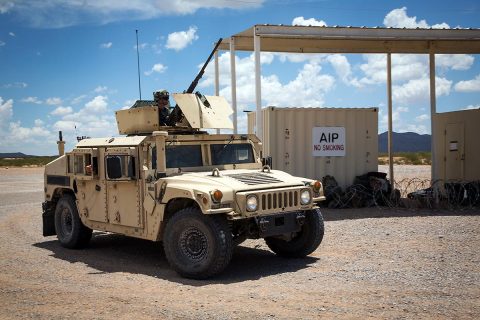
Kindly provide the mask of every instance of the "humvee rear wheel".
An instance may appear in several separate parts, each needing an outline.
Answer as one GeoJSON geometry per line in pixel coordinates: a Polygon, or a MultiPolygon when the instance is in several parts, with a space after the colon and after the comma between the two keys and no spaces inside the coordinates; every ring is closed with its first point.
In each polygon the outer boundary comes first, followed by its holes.
{"type": "Polygon", "coordinates": [[[265,242],[271,250],[280,256],[291,258],[299,258],[304,257],[316,250],[322,241],[324,233],[324,225],[323,218],[319,209],[315,209],[306,212],[305,222],[304,223],[301,230],[289,241],[274,237],[269,237],[265,238],[265,242]]]}
{"type": "Polygon", "coordinates": [[[186,208],[176,213],[167,223],[163,238],[163,244],[167,260],[174,270],[184,277],[198,279],[204,279],[219,273],[227,266],[230,261],[232,256],[233,246],[231,232],[224,217],[220,216],[211,216],[203,215],[199,209],[195,208],[186,208]]]}
{"type": "Polygon", "coordinates": [[[63,247],[70,248],[82,248],[86,246],[90,240],[92,235],[92,230],[83,225],[78,214],[77,208],[73,197],[69,195],[65,195],[57,202],[55,213],[55,228],[58,240],[63,247]]]}

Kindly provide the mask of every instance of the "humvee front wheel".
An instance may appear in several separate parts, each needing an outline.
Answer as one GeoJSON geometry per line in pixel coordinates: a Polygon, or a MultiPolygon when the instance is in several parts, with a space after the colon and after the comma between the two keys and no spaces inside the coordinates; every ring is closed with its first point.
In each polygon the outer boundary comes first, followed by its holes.
{"type": "Polygon", "coordinates": [[[195,279],[204,279],[219,273],[227,266],[230,261],[232,256],[233,246],[231,232],[224,217],[220,216],[211,216],[203,215],[199,209],[195,208],[186,208],[176,213],[167,223],[163,238],[163,243],[166,257],[172,268],[182,276],[195,279]]]}
{"type": "Polygon", "coordinates": [[[324,233],[324,225],[323,218],[319,209],[315,209],[306,212],[305,222],[304,223],[301,230],[289,241],[280,238],[270,237],[265,238],[265,241],[269,248],[278,255],[289,258],[299,258],[304,257],[316,250],[322,241],[324,233]]]}
{"type": "Polygon", "coordinates": [[[86,246],[90,240],[92,235],[92,230],[83,225],[82,221],[80,219],[74,198],[69,195],[65,195],[57,202],[55,213],[55,228],[58,240],[63,247],[75,249],[82,248],[86,246]]]}

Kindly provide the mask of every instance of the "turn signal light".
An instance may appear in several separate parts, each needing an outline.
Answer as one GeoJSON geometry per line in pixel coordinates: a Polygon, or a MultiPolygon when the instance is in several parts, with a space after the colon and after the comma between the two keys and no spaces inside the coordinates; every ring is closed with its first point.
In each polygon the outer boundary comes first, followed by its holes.
{"type": "Polygon", "coordinates": [[[314,181],[313,185],[312,183],[313,190],[317,193],[318,193],[321,187],[321,183],[318,181],[314,181]]]}
{"type": "Polygon", "coordinates": [[[213,201],[218,203],[219,202],[220,202],[223,196],[223,194],[220,190],[216,190],[210,195],[212,195],[212,199],[213,201]]]}

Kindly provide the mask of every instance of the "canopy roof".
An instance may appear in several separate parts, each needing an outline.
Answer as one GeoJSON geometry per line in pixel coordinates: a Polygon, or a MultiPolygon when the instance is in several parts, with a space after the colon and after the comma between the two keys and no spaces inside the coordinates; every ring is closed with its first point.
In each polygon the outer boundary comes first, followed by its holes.
{"type": "MultiPolygon", "coordinates": [[[[235,39],[235,50],[246,51],[254,51],[254,34],[261,37],[261,51],[274,52],[307,53],[412,53],[421,54],[432,53],[453,54],[480,53],[480,29],[423,29],[391,28],[341,27],[270,25],[256,25],[244,31],[231,36],[235,39]]],[[[218,50],[230,50],[230,38],[224,38],[218,50]]]]}

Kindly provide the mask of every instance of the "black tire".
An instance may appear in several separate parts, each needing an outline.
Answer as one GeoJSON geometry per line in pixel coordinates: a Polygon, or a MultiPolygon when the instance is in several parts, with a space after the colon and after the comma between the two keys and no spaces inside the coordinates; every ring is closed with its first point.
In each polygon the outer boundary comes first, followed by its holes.
{"type": "Polygon", "coordinates": [[[225,218],[221,216],[211,216],[203,215],[199,209],[195,208],[186,208],[178,212],[167,222],[163,238],[163,244],[167,260],[173,269],[183,277],[195,279],[204,279],[217,274],[224,270],[232,258],[233,246],[231,232],[225,218]]]}
{"type": "Polygon", "coordinates": [[[63,247],[74,249],[84,248],[89,242],[92,236],[92,230],[84,225],[80,219],[76,205],[73,196],[68,195],[64,195],[57,203],[55,211],[55,228],[58,240],[63,247]]]}
{"type": "Polygon", "coordinates": [[[290,258],[301,258],[306,256],[315,251],[322,241],[324,233],[324,225],[323,218],[319,209],[315,209],[306,212],[305,222],[300,232],[298,232],[296,236],[289,241],[273,237],[268,237],[264,239],[269,248],[275,253],[280,256],[290,258]]]}

